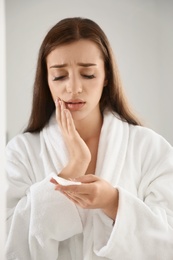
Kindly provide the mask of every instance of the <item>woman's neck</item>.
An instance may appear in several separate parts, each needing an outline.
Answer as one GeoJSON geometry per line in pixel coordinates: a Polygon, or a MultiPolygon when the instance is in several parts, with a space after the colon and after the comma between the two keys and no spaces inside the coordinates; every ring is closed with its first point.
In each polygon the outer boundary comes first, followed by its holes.
{"type": "Polygon", "coordinates": [[[87,117],[82,120],[78,121],[75,121],[76,130],[77,130],[81,137],[86,143],[94,138],[99,138],[102,125],[103,121],[103,119],[101,113],[98,113],[97,116],[94,114],[87,117]]]}

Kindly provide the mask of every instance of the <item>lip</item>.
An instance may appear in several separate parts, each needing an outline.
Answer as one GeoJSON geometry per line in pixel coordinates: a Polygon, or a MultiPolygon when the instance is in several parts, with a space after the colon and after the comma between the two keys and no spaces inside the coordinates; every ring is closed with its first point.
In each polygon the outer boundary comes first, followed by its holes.
{"type": "Polygon", "coordinates": [[[81,110],[84,106],[86,102],[84,100],[80,99],[71,99],[65,102],[67,108],[71,111],[76,111],[81,110]]]}

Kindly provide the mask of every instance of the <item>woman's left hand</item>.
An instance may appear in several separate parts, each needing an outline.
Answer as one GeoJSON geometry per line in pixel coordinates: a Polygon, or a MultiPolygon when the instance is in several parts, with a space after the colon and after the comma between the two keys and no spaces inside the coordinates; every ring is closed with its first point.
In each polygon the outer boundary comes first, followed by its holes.
{"type": "Polygon", "coordinates": [[[61,192],[72,201],[79,206],[83,208],[90,209],[95,209],[99,208],[102,209],[105,214],[114,220],[115,220],[117,212],[118,206],[118,190],[111,185],[111,184],[104,180],[94,175],[85,175],[75,179],[75,181],[78,181],[82,183],[81,185],[77,185],[63,186],[59,184],[54,180],[50,180],[56,185],[55,189],[60,191],[61,192]]]}

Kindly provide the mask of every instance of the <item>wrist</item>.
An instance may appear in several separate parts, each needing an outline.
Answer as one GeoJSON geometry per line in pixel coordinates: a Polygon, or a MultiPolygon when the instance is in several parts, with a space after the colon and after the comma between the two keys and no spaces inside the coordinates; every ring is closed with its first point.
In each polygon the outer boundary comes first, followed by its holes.
{"type": "Polygon", "coordinates": [[[79,162],[74,161],[76,162],[72,161],[74,162],[69,163],[61,172],[59,175],[61,177],[67,179],[71,178],[75,178],[85,175],[87,169],[89,164],[88,162],[81,162],[77,161],[79,162]]]}

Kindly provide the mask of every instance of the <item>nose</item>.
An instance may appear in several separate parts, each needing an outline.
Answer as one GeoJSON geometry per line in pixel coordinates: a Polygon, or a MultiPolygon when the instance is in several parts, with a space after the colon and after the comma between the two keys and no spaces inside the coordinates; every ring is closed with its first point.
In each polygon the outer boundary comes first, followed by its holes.
{"type": "Polygon", "coordinates": [[[82,84],[80,80],[81,79],[79,79],[76,77],[71,77],[68,82],[66,88],[67,92],[71,94],[80,94],[82,91],[82,84]]]}

